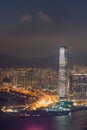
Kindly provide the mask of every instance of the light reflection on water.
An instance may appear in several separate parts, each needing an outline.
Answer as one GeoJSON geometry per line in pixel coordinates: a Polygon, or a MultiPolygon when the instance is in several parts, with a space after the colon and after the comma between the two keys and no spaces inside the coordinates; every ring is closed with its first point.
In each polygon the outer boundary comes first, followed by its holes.
{"type": "MultiPolygon", "coordinates": [[[[19,120],[21,119],[10,120],[10,121],[8,120],[3,123],[4,125],[3,130],[87,130],[87,111],[80,111],[82,112],[78,112],[71,114],[73,115],[67,116],[62,116],[52,117],[36,118],[25,119],[19,120]]],[[[2,130],[1,127],[0,130],[2,130]]]]}
{"type": "Polygon", "coordinates": [[[70,116],[65,116],[61,117],[63,116],[59,117],[55,117],[54,120],[53,124],[54,126],[54,130],[87,130],[87,111],[81,111],[83,112],[78,112],[74,113],[70,116]]]}

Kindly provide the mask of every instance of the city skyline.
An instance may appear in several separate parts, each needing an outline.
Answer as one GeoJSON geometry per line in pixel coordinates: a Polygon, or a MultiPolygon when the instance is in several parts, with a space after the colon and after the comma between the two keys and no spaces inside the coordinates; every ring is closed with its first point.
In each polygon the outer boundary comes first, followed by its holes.
{"type": "MultiPolygon", "coordinates": [[[[86,41],[87,42],[86,34],[87,26],[86,28],[87,22],[87,18],[86,16],[87,10],[86,6],[87,2],[79,0],[79,2],[74,0],[70,2],[69,0],[65,1],[64,0],[60,1],[60,0],[51,1],[41,0],[43,1],[38,0],[37,3],[35,0],[31,1],[25,1],[15,0],[14,2],[10,0],[8,1],[5,0],[1,2],[0,7],[1,12],[0,31],[0,53],[12,56],[25,58],[40,57],[46,57],[55,54],[57,47],[63,44],[68,47],[69,51],[69,54],[72,55],[72,61],[74,61],[74,57],[77,57],[76,61],[77,59],[81,64],[81,60],[87,55],[86,49],[87,49],[86,41]],[[79,56],[83,57],[81,58],[77,58],[79,56]]],[[[87,64],[86,60],[85,64],[87,64]]]]}

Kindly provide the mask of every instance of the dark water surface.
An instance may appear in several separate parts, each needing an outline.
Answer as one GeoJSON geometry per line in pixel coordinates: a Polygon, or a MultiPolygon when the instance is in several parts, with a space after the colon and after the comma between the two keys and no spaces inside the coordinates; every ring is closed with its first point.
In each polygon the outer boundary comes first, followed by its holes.
{"type": "Polygon", "coordinates": [[[71,115],[65,116],[49,117],[44,117],[40,118],[42,117],[38,118],[40,117],[34,118],[20,119],[14,118],[16,119],[3,119],[5,120],[1,119],[0,122],[0,130],[87,130],[87,111],[80,111],[75,113],[74,113],[71,115]]]}

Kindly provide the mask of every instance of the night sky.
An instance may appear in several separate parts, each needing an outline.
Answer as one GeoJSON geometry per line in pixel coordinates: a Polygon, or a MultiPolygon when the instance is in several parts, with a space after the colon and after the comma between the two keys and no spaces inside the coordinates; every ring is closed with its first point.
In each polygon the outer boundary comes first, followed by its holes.
{"type": "Polygon", "coordinates": [[[6,54],[12,56],[19,57],[23,57],[27,58],[32,57],[44,57],[52,55],[56,52],[58,46],[61,45],[65,45],[68,47],[70,55],[87,55],[87,0],[1,0],[0,3],[0,54],[6,54]]]}

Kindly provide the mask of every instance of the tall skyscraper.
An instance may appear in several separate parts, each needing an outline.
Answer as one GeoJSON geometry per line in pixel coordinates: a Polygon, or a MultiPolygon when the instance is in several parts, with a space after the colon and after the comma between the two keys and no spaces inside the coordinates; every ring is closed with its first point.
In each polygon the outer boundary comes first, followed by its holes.
{"type": "Polygon", "coordinates": [[[67,75],[67,71],[66,73],[67,69],[66,71],[67,63],[67,48],[64,46],[60,46],[59,49],[59,99],[62,100],[60,99],[65,99],[66,97],[66,85],[67,75]]]}

